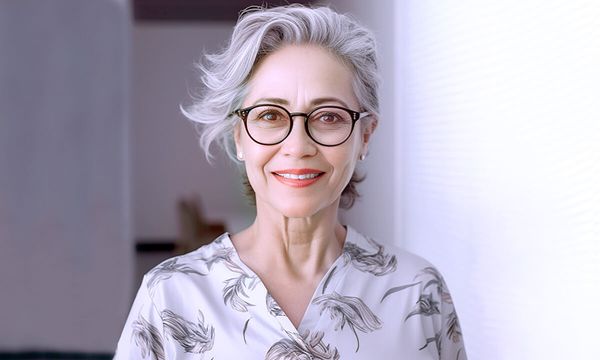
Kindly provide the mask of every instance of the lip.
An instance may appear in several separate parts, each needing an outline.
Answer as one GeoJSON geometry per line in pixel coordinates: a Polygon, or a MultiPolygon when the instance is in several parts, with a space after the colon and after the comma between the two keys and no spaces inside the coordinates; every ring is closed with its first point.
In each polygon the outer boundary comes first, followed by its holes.
{"type": "Polygon", "coordinates": [[[304,168],[299,169],[285,169],[273,171],[272,174],[278,181],[284,184],[292,187],[299,188],[306,187],[311,185],[318,181],[322,176],[324,172],[316,169],[304,168]],[[318,176],[313,178],[305,179],[294,179],[286,178],[278,174],[288,174],[299,175],[314,174],[318,174],[318,176]]]}

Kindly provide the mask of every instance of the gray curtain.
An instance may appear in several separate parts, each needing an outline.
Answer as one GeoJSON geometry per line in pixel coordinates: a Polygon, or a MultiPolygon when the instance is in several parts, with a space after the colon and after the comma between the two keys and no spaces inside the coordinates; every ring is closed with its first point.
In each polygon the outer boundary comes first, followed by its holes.
{"type": "Polygon", "coordinates": [[[0,275],[0,350],[45,349],[89,352],[114,350],[132,295],[132,246],[129,234],[128,127],[128,62],[130,27],[129,11],[125,1],[109,0],[82,1],[78,0],[37,1],[33,0],[0,0],[0,275]]]}

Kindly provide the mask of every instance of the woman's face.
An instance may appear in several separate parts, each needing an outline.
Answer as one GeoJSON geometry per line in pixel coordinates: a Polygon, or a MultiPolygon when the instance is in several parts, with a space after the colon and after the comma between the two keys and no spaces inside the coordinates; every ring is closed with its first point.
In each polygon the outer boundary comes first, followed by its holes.
{"type": "MultiPolygon", "coordinates": [[[[341,145],[328,147],[317,144],[307,134],[304,127],[304,116],[293,117],[293,129],[284,141],[275,145],[260,145],[249,138],[241,120],[235,130],[235,141],[238,154],[242,153],[248,178],[256,194],[257,207],[270,209],[286,217],[309,217],[326,208],[337,207],[341,193],[350,180],[360,155],[366,154],[368,139],[377,122],[369,117],[358,121],[349,139],[341,145]],[[363,121],[370,121],[369,126],[360,126],[363,121]]],[[[249,84],[249,91],[243,103],[243,108],[258,104],[274,104],[281,105],[290,112],[309,112],[318,106],[327,105],[341,106],[356,111],[360,111],[352,86],[353,75],[349,68],[337,58],[322,48],[314,45],[290,45],[280,49],[263,59],[254,72],[249,84]]]]}

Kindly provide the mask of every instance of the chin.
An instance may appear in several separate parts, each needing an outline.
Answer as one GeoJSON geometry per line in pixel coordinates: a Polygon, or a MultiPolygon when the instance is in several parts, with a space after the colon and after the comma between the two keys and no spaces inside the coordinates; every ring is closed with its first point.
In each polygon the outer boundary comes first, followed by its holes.
{"type": "Polygon", "coordinates": [[[302,205],[296,204],[290,204],[290,206],[277,207],[277,210],[284,216],[288,218],[305,218],[310,217],[314,215],[319,212],[320,208],[315,206],[302,205]]]}
{"type": "Polygon", "coordinates": [[[339,204],[339,201],[333,201],[324,203],[323,201],[308,201],[305,199],[298,199],[288,198],[285,204],[279,204],[274,208],[283,215],[288,218],[305,218],[313,216],[319,213],[332,208],[333,207],[337,208],[339,204]]]}

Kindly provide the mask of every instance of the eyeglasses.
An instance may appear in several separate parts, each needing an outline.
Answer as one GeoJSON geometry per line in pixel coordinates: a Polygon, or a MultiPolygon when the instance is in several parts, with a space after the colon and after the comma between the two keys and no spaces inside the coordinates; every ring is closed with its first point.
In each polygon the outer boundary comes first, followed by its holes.
{"type": "Polygon", "coordinates": [[[275,145],[284,141],[292,131],[293,123],[293,117],[300,116],[305,118],[304,124],[306,133],[315,142],[321,145],[331,147],[340,145],[346,141],[352,133],[355,123],[362,118],[371,115],[367,112],[358,112],[342,107],[329,105],[318,107],[308,113],[295,112],[291,113],[282,106],[271,104],[259,104],[245,108],[236,110],[232,112],[243,120],[247,133],[254,142],[263,145],[275,145]]]}

